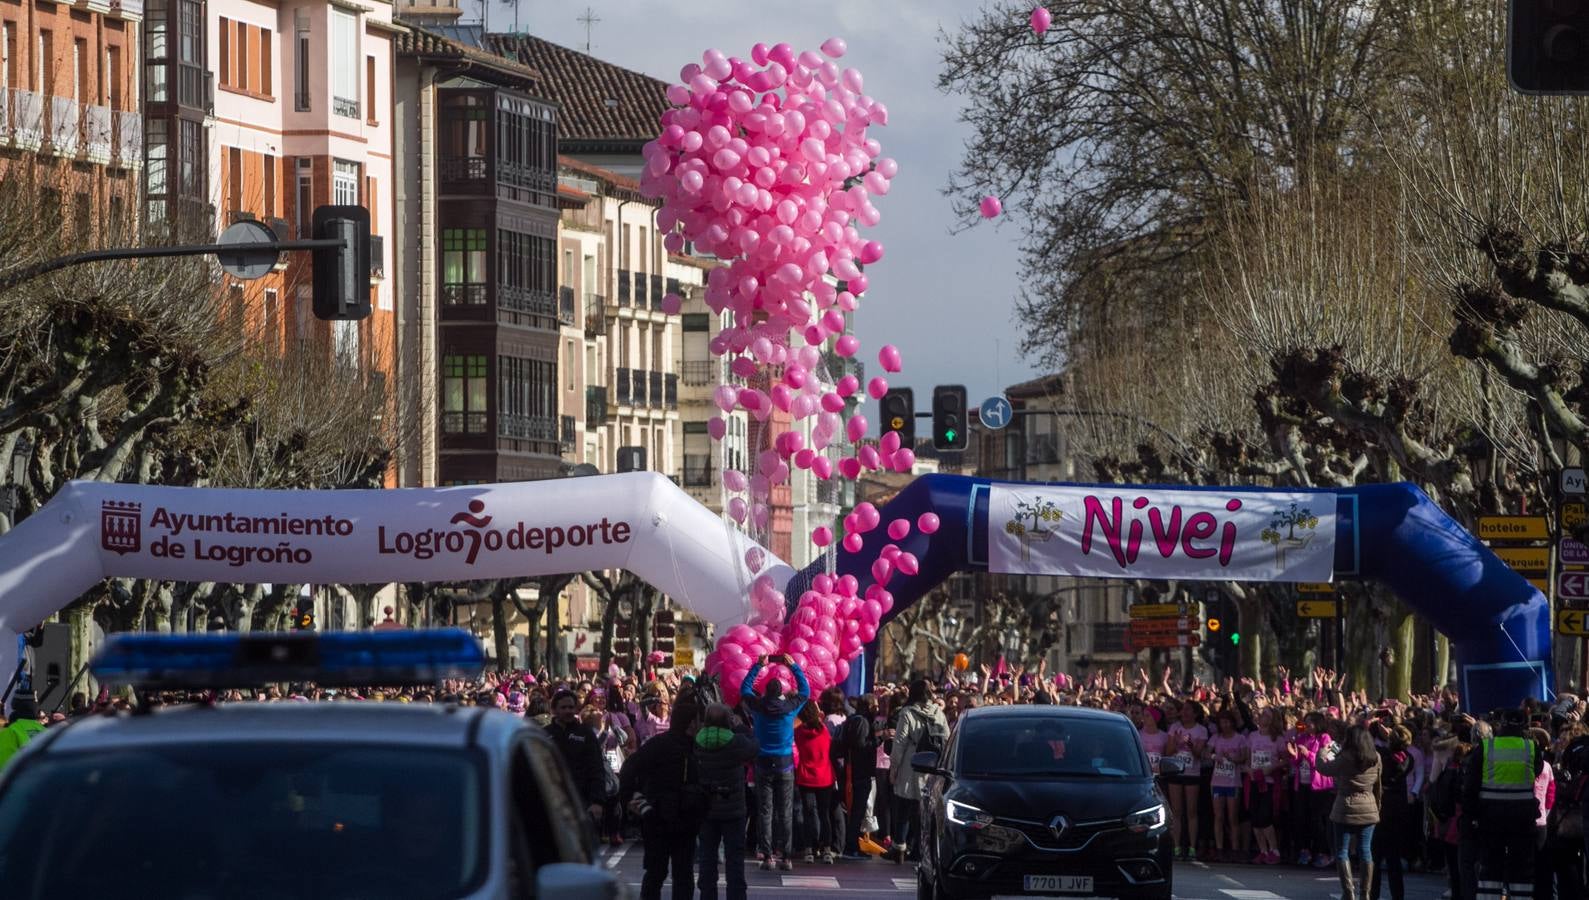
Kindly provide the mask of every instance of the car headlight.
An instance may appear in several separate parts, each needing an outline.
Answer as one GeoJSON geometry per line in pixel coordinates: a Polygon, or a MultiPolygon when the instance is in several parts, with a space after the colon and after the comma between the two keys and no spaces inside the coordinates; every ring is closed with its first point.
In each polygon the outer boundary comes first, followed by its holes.
{"type": "Polygon", "coordinates": [[[1133,832],[1143,833],[1164,827],[1167,822],[1166,807],[1162,804],[1158,804],[1151,807],[1132,813],[1124,818],[1124,825],[1133,832]]]}
{"type": "Polygon", "coordinates": [[[974,829],[982,829],[992,824],[994,820],[991,815],[967,804],[953,800],[946,800],[946,817],[950,822],[974,829]]]}

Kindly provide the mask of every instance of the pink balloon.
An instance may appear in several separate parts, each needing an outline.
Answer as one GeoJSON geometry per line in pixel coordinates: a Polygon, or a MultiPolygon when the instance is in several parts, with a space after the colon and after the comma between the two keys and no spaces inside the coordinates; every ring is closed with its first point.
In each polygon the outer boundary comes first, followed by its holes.
{"type": "Polygon", "coordinates": [[[860,464],[867,470],[876,470],[880,468],[881,461],[878,453],[876,447],[868,444],[860,447],[857,453],[860,464]]]}
{"type": "Polygon", "coordinates": [[[817,456],[812,463],[811,470],[819,479],[826,480],[831,477],[833,470],[833,464],[830,458],[823,456],[817,456]]]}
{"type": "Polygon", "coordinates": [[[921,513],[917,520],[917,526],[918,530],[925,534],[931,535],[937,532],[940,526],[940,517],[936,514],[931,512],[921,513]]]}
{"type": "Polygon", "coordinates": [[[851,553],[856,553],[860,552],[864,545],[864,539],[859,533],[850,533],[844,538],[843,545],[844,549],[851,553]]]}
{"type": "Polygon", "coordinates": [[[881,516],[875,505],[869,502],[864,501],[856,505],[852,513],[863,531],[869,531],[877,527],[881,522],[881,516]]]}
{"type": "Polygon", "coordinates": [[[883,378],[879,376],[870,379],[867,386],[869,395],[875,399],[880,399],[888,392],[888,382],[883,378]]]}
{"type": "Polygon", "coordinates": [[[839,58],[843,56],[847,49],[847,44],[843,39],[836,37],[830,37],[821,44],[821,51],[830,58],[839,58]]]}
{"type": "Polygon", "coordinates": [[[662,311],[667,315],[678,315],[682,307],[682,299],[678,294],[668,293],[663,296],[661,304],[662,311]]]}
{"type": "Polygon", "coordinates": [[[812,541],[816,546],[826,548],[833,542],[833,533],[831,529],[826,526],[820,526],[812,531],[812,541]]]}
{"type": "Polygon", "coordinates": [[[840,474],[845,478],[852,481],[859,477],[862,468],[860,460],[854,457],[845,457],[839,461],[838,465],[840,474]]]}
{"type": "Polygon", "coordinates": [[[714,402],[724,412],[732,412],[737,406],[739,399],[739,389],[732,385],[721,385],[714,390],[714,402]]]}
{"type": "Polygon", "coordinates": [[[884,345],[879,351],[878,359],[885,371],[891,373],[901,372],[902,364],[901,355],[897,347],[893,345],[884,345]]]}
{"type": "Polygon", "coordinates": [[[708,431],[710,436],[715,440],[722,440],[726,434],[726,424],[725,420],[718,416],[713,416],[708,421],[708,431]]]}
{"type": "Polygon", "coordinates": [[[887,559],[891,562],[898,557],[901,552],[897,544],[889,543],[882,548],[879,554],[881,557],[887,559]]]}
{"type": "Polygon", "coordinates": [[[846,424],[846,436],[849,441],[853,443],[859,441],[866,436],[868,428],[868,422],[864,416],[858,414],[851,417],[846,424]]]}
{"type": "Polygon", "coordinates": [[[860,381],[854,374],[847,374],[840,378],[836,385],[836,392],[840,398],[848,398],[858,391],[860,386],[860,381]]]}
{"type": "Polygon", "coordinates": [[[1000,215],[1002,211],[1002,203],[998,197],[990,195],[983,197],[979,204],[980,213],[984,219],[991,219],[1000,215]]]}
{"type": "Polygon", "coordinates": [[[919,562],[916,556],[907,552],[901,554],[894,562],[895,566],[900,573],[907,576],[913,576],[917,574],[919,570],[919,562]]]}
{"type": "Polygon", "coordinates": [[[887,533],[891,539],[896,541],[901,540],[909,535],[911,528],[909,520],[902,518],[892,520],[889,524],[887,533]]]}
{"type": "Polygon", "coordinates": [[[914,451],[908,448],[901,448],[891,457],[895,472],[908,473],[912,470],[916,460],[914,451]]]}
{"type": "Polygon", "coordinates": [[[1052,22],[1051,14],[1045,7],[1037,6],[1031,13],[1029,22],[1033,32],[1042,37],[1050,27],[1052,22]]]}
{"type": "Polygon", "coordinates": [[[722,478],[724,486],[729,490],[735,492],[740,492],[745,490],[747,486],[747,480],[743,473],[737,470],[729,469],[722,472],[722,478]]]}
{"type": "Polygon", "coordinates": [[[859,350],[860,344],[859,339],[853,335],[842,335],[835,342],[834,349],[835,353],[842,357],[851,357],[859,350]]]}
{"type": "Polygon", "coordinates": [[[899,433],[894,431],[889,431],[883,435],[879,442],[879,452],[884,456],[890,457],[897,452],[900,446],[900,440],[899,433]]]}

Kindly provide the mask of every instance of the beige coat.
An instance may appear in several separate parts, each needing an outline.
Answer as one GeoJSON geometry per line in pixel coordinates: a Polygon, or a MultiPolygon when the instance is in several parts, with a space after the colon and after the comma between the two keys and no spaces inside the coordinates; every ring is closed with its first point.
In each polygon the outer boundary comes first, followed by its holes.
{"type": "Polygon", "coordinates": [[[1331,821],[1345,825],[1363,825],[1378,824],[1380,817],[1380,795],[1381,761],[1376,753],[1370,768],[1360,770],[1353,759],[1337,754],[1328,759],[1319,758],[1317,768],[1320,773],[1335,780],[1336,797],[1330,815],[1331,821]]]}

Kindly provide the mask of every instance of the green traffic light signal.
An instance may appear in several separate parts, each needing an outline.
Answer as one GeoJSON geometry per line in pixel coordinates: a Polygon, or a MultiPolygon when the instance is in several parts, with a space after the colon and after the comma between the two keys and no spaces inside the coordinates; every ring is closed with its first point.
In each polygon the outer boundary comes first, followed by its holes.
{"type": "Polygon", "coordinates": [[[1240,639],[1240,634],[1237,632],[1231,632],[1231,643],[1234,645],[1239,645],[1240,639]]]}

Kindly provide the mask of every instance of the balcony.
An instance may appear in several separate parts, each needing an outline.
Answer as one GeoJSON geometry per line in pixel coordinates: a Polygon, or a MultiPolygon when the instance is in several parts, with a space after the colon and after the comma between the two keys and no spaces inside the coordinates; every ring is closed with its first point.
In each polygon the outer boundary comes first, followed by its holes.
{"type": "Polygon", "coordinates": [[[549,443],[559,443],[560,439],[558,418],[550,416],[534,416],[499,413],[497,417],[498,421],[498,433],[500,437],[549,443]]]}
{"type": "MultiPolygon", "coordinates": [[[[0,97],[0,103],[9,99],[9,115],[7,119],[7,131],[3,136],[9,138],[9,144],[23,150],[36,151],[42,147],[45,126],[43,97],[35,92],[11,88],[8,97],[0,97]]],[[[1,138],[0,143],[8,143],[1,138]]]]}
{"type": "Polygon", "coordinates": [[[487,413],[483,411],[467,412],[443,412],[441,418],[443,432],[447,434],[462,434],[469,433],[480,434],[486,432],[487,413]]]}
{"type": "Polygon", "coordinates": [[[650,305],[652,310],[660,310],[663,308],[664,286],[664,280],[662,276],[653,274],[649,277],[650,287],[650,305]]]}
{"type": "Polygon", "coordinates": [[[719,383],[721,374],[720,364],[713,360],[689,360],[681,364],[681,375],[684,385],[693,387],[714,385],[719,383]]]}
{"type": "Polygon", "coordinates": [[[622,307],[627,307],[631,305],[632,281],[630,269],[619,269],[617,276],[617,306],[622,307]]]}
{"type": "Polygon", "coordinates": [[[356,119],[360,118],[360,103],[358,99],[345,98],[332,96],[332,115],[356,119]]]}
{"type": "Polygon", "coordinates": [[[90,105],[85,108],[82,125],[83,131],[83,152],[89,162],[105,165],[111,161],[113,140],[112,129],[112,112],[108,107],[97,105],[90,105]]]}
{"type": "Polygon", "coordinates": [[[608,421],[608,400],[607,389],[603,386],[587,386],[585,399],[586,405],[586,430],[605,426],[608,421]]]}
{"type": "Polygon", "coordinates": [[[634,308],[639,309],[645,309],[650,305],[649,298],[649,281],[645,273],[636,272],[634,280],[634,308]]]}
{"type": "Polygon", "coordinates": [[[648,371],[647,375],[648,387],[648,405],[654,408],[661,406],[664,398],[664,384],[663,373],[656,371],[648,371]]]}
{"type": "Polygon", "coordinates": [[[483,181],[489,177],[489,161],[484,157],[442,157],[439,164],[439,177],[442,182],[460,182],[483,181]]]}
{"type": "Polygon", "coordinates": [[[487,295],[487,285],[480,283],[466,283],[464,284],[444,284],[441,289],[442,299],[443,304],[449,306],[475,306],[485,304],[487,295]]]}
{"type": "Polygon", "coordinates": [[[145,5],[143,0],[110,0],[109,5],[110,14],[121,18],[142,20],[144,14],[145,5]]]}
{"type": "Polygon", "coordinates": [[[207,115],[212,115],[214,111],[214,77],[212,73],[199,66],[180,63],[176,66],[178,70],[178,102],[182,106],[204,110],[207,115]]]}
{"type": "Polygon", "coordinates": [[[560,324],[570,326],[575,324],[576,315],[575,292],[571,286],[560,286],[558,290],[558,319],[560,324]]]}
{"type": "Polygon", "coordinates": [[[677,278],[667,278],[665,284],[665,292],[680,295],[682,300],[682,292],[680,283],[677,278]]]}
{"type": "Polygon", "coordinates": [[[672,373],[666,373],[664,376],[664,392],[663,397],[666,408],[670,410],[676,410],[678,407],[678,376],[672,373]]]}
{"type": "Polygon", "coordinates": [[[370,276],[377,279],[385,277],[384,266],[384,235],[371,235],[369,239],[370,259],[370,276]]]}
{"type": "Polygon", "coordinates": [[[596,337],[604,333],[606,329],[605,306],[605,297],[600,294],[587,292],[584,296],[585,318],[584,329],[586,337],[596,337]]]}
{"type": "Polygon", "coordinates": [[[685,454],[682,481],[684,487],[710,487],[713,483],[713,471],[711,455],[707,454],[685,454]]]}
{"type": "Polygon", "coordinates": [[[74,99],[53,96],[50,100],[50,110],[48,124],[49,145],[57,156],[74,157],[78,155],[81,139],[81,108],[74,99]]]}
{"type": "Polygon", "coordinates": [[[572,451],[575,445],[576,437],[576,421],[574,416],[560,416],[560,449],[562,453],[568,453],[572,451]]]}
{"type": "Polygon", "coordinates": [[[126,111],[116,111],[113,116],[112,163],[120,167],[132,169],[141,168],[143,163],[143,118],[138,112],[126,111]]]}
{"type": "Polygon", "coordinates": [[[558,307],[551,291],[507,285],[497,285],[498,310],[512,315],[514,324],[550,330],[557,329],[558,307]]]}
{"type": "Polygon", "coordinates": [[[634,405],[631,381],[631,370],[626,368],[617,368],[616,373],[615,400],[617,406],[629,406],[634,405]]]}

